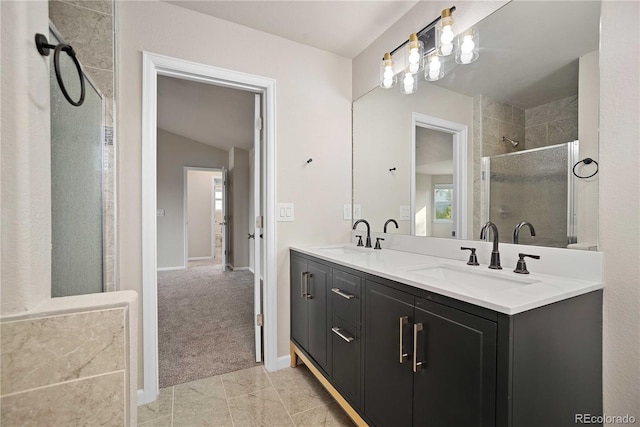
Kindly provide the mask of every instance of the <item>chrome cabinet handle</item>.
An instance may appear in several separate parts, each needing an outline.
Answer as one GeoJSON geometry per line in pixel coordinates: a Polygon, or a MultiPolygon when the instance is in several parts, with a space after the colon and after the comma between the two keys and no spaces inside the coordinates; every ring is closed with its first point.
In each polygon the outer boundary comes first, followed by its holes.
{"type": "Polygon", "coordinates": [[[422,369],[422,362],[417,361],[418,337],[418,332],[423,330],[423,323],[418,323],[413,325],[413,338],[414,342],[413,355],[413,372],[416,373],[422,369]]]}
{"type": "Polygon", "coordinates": [[[345,335],[340,331],[344,331],[340,328],[336,327],[332,327],[332,331],[337,335],[344,340],[349,343],[354,341],[354,337],[345,335]]]}
{"type": "Polygon", "coordinates": [[[335,293],[348,300],[355,298],[355,296],[350,294],[344,293],[341,289],[337,288],[332,288],[331,291],[335,293]]]}
{"type": "Polygon", "coordinates": [[[307,274],[308,276],[309,272],[302,272],[301,275],[301,298],[305,298],[307,297],[307,293],[305,289],[309,288],[308,287],[307,278],[307,274]]]}
{"type": "Polygon", "coordinates": [[[309,288],[309,280],[312,276],[313,275],[309,272],[305,272],[305,279],[306,277],[305,284],[305,291],[304,298],[307,299],[313,299],[313,297],[310,293],[309,288]]]}
{"type": "Polygon", "coordinates": [[[403,334],[403,326],[408,323],[408,316],[404,316],[399,318],[399,364],[403,364],[405,360],[409,357],[409,353],[404,353],[403,334]]]}

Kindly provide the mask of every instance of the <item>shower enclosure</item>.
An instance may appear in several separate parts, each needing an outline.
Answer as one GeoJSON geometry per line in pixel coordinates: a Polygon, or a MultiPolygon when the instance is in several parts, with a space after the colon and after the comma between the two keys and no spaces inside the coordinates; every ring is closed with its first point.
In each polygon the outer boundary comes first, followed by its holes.
{"type": "MultiPolygon", "coordinates": [[[[64,97],[55,75],[54,56],[50,54],[51,134],[52,222],[52,297],[103,292],[103,193],[102,189],[104,113],[102,95],[85,74],[85,99],[80,107],[73,106],[64,97]]],[[[71,99],[79,99],[80,87],[78,72],[70,56],[63,53],[60,57],[60,73],[71,99]]],[[[64,42],[53,26],[49,34],[49,43],[56,45],[64,42]]]]}
{"type": "Polygon", "coordinates": [[[525,244],[566,248],[568,244],[576,243],[576,226],[575,179],[572,172],[572,167],[577,160],[579,144],[577,140],[571,142],[545,147],[482,158],[483,196],[482,222],[491,221],[500,229],[500,242],[511,242],[513,230],[520,221],[528,221],[535,227],[536,235],[533,239],[528,237],[528,231],[523,230],[519,240],[519,244],[525,244]]]}

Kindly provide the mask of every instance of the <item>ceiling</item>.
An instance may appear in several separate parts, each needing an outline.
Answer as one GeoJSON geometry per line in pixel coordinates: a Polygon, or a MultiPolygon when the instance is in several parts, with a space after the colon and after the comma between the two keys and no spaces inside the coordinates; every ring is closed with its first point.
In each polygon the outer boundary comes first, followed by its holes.
{"type": "Polygon", "coordinates": [[[297,42],[331,52],[350,59],[354,58],[418,2],[417,0],[405,1],[399,0],[353,1],[314,1],[300,0],[278,1],[175,1],[167,1],[178,6],[263,31],[297,42]]]}
{"type": "Polygon", "coordinates": [[[253,147],[254,129],[254,94],[249,92],[169,77],[158,76],[158,105],[157,126],[162,129],[208,145],[228,151],[235,146],[249,151],[253,147]]]}

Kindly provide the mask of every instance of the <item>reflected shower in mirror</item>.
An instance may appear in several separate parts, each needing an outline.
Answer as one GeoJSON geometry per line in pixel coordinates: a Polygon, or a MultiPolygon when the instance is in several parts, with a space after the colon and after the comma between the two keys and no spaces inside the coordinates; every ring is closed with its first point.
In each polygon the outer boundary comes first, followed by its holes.
{"type": "MultiPolygon", "coordinates": [[[[399,228],[391,232],[424,236],[478,239],[481,226],[485,221],[500,223],[500,235],[509,240],[516,226],[523,221],[531,221],[529,214],[519,213],[505,219],[487,194],[488,176],[482,173],[482,158],[500,156],[580,141],[575,161],[589,157],[598,159],[598,106],[599,80],[598,57],[600,1],[559,1],[555,2],[510,2],[475,25],[483,36],[482,51],[478,61],[463,67],[450,63],[451,70],[443,79],[436,82],[421,81],[416,94],[405,96],[394,90],[375,89],[353,103],[353,204],[361,206],[361,215],[371,221],[373,231],[381,231],[386,218],[398,218],[399,228]],[[440,175],[453,175],[453,182],[438,182],[435,173],[427,173],[431,180],[421,178],[419,152],[425,148],[417,148],[415,164],[412,155],[414,148],[413,134],[420,135],[422,131],[414,132],[413,118],[416,114],[456,123],[469,129],[466,153],[451,154],[454,160],[466,159],[466,170],[440,175]],[[464,185],[462,190],[455,190],[456,178],[464,185]],[[456,209],[456,202],[466,207],[466,213],[456,209]],[[452,226],[444,231],[444,221],[452,221],[452,226]],[[434,210],[436,203],[445,210],[439,213],[434,210]],[[451,197],[450,214],[447,205],[447,197],[451,197]]],[[[567,178],[564,191],[570,193],[574,209],[573,218],[567,217],[567,198],[563,204],[544,198],[546,181],[542,179],[537,204],[566,218],[564,236],[550,235],[540,221],[533,239],[525,232],[520,241],[536,245],[593,249],[597,246],[598,174],[588,179],[576,179],[572,186],[567,178]]],[[[529,157],[504,157],[504,162],[522,162],[536,170],[529,157]]],[[[516,195],[503,195],[514,200],[503,200],[511,205],[519,203],[516,195]]],[[[567,160],[563,176],[574,166],[567,160]]],[[[436,154],[428,163],[438,161],[436,154]]]]}

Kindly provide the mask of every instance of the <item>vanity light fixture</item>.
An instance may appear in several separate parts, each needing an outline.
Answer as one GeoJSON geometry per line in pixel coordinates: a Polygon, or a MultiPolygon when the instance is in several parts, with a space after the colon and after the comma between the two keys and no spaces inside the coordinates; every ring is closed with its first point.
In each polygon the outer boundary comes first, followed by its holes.
{"type": "Polygon", "coordinates": [[[431,53],[427,57],[424,76],[427,81],[436,81],[440,79],[444,76],[444,67],[436,50],[431,53]]]}
{"type": "Polygon", "coordinates": [[[402,94],[414,94],[418,88],[418,81],[423,75],[426,81],[436,81],[444,77],[444,67],[447,62],[453,63],[453,59],[446,59],[455,52],[455,62],[464,65],[469,64],[477,60],[479,55],[479,32],[474,26],[456,36],[452,14],[457,8],[453,6],[442,11],[440,16],[416,33],[412,33],[409,39],[393,50],[384,54],[380,68],[380,87],[387,89],[394,87],[400,80],[400,89],[402,94]],[[393,55],[404,47],[404,67],[399,76],[395,74],[393,55]],[[424,74],[420,73],[424,68],[424,74]]]}
{"type": "Polygon", "coordinates": [[[456,39],[456,54],[455,59],[458,64],[469,64],[477,60],[479,53],[479,33],[474,26],[458,35],[456,39]]]}
{"type": "Polygon", "coordinates": [[[439,55],[443,56],[447,56],[454,52],[454,22],[451,8],[445,9],[441,12],[441,18],[439,23],[436,27],[436,42],[439,55]]]}
{"type": "Polygon", "coordinates": [[[418,88],[418,75],[411,72],[406,68],[401,74],[401,94],[412,94],[416,92],[418,88]]]}
{"type": "Polygon", "coordinates": [[[416,74],[422,70],[424,65],[424,46],[423,42],[418,39],[417,33],[412,33],[409,37],[409,41],[406,46],[405,61],[405,70],[412,74],[416,74]]]}
{"type": "Polygon", "coordinates": [[[388,52],[384,54],[383,60],[381,64],[380,71],[380,87],[384,89],[388,89],[394,87],[397,82],[397,77],[394,72],[394,62],[391,56],[391,52],[388,52]]]}

